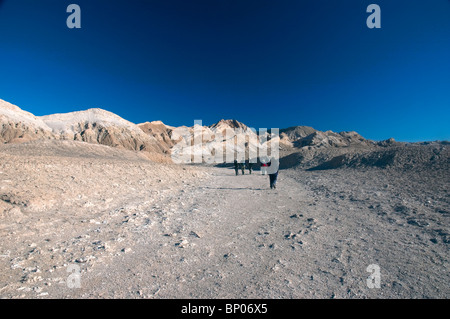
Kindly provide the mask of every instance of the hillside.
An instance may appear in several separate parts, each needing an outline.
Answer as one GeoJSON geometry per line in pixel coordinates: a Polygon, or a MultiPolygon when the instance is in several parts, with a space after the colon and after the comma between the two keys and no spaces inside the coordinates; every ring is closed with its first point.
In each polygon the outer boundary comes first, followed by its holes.
{"type": "Polygon", "coordinates": [[[79,141],[139,152],[152,160],[163,162],[192,162],[217,162],[232,162],[235,156],[241,159],[254,158],[258,156],[258,144],[265,142],[268,150],[273,141],[279,141],[281,168],[326,169],[344,167],[385,167],[391,165],[408,165],[414,162],[417,156],[422,163],[433,164],[422,159],[425,152],[430,159],[434,155],[419,144],[398,143],[393,138],[378,142],[366,139],[355,131],[346,132],[320,131],[308,126],[296,126],[279,130],[279,140],[273,140],[270,131],[263,136],[259,132],[250,130],[248,126],[234,119],[223,119],[214,124],[207,126],[175,127],[166,125],[160,121],[148,121],[136,125],[111,112],[97,108],[81,111],[43,116],[36,116],[0,99],[0,143],[21,143],[34,140],[49,139],[79,141]],[[226,157],[226,150],[231,150],[231,156],[226,157]],[[197,140],[193,141],[196,133],[197,140]],[[232,154],[234,149],[236,155],[232,154]]]}
{"type": "Polygon", "coordinates": [[[0,99],[0,143],[19,143],[31,140],[53,138],[52,131],[41,119],[28,112],[22,110],[16,106],[0,99]]]}

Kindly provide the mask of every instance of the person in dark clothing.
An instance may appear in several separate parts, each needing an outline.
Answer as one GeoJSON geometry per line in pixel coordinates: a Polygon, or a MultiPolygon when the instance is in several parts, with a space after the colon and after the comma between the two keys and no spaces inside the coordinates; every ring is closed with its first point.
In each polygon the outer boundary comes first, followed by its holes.
{"type": "Polygon", "coordinates": [[[238,174],[238,169],[239,169],[237,160],[234,160],[234,166],[236,177],[238,174]]]}
{"type": "Polygon", "coordinates": [[[242,174],[243,176],[245,173],[245,161],[242,161],[240,165],[241,166],[242,174]]]}
{"type": "Polygon", "coordinates": [[[276,185],[278,176],[279,166],[279,162],[277,162],[273,157],[268,164],[268,167],[270,167],[269,172],[270,189],[276,189],[276,185]]]}
{"type": "Polygon", "coordinates": [[[278,176],[278,170],[277,172],[273,174],[269,174],[270,186],[271,189],[276,189],[277,178],[278,176]]]}
{"type": "Polygon", "coordinates": [[[248,166],[249,174],[252,174],[252,165],[251,161],[249,161],[248,166]]]}

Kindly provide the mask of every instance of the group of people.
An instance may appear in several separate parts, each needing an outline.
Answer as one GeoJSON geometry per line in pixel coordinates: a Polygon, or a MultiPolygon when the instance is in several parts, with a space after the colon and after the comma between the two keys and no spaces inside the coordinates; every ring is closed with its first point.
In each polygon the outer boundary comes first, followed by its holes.
{"type": "MultiPolygon", "coordinates": [[[[261,171],[262,175],[266,175],[268,173],[269,177],[270,187],[272,189],[276,189],[277,177],[278,179],[279,164],[277,161],[275,164],[275,159],[273,158],[269,160],[261,159],[261,171]]],[[[247,167],[249,171],[249,174],[252,174],[253,163],[250,161],[243,161],[239,162],[236,160],[234,160],[234,167],[236,176],[239,175],[239,170],[241,170],[243,176],[245,173],[245,167],[247,167]]]]}
{"type": "Polygon", "coordinates": [[[253,173],[252,172],[252,166],[253,164],[249,161],[245,161],[238,163],[237,160],[234,160],[234,165],[236,176],[239,175],[239,170],[241,170],[243,176],[245,173],[245,169],[246,165],[249,171],[249,174],[253,173]]]}

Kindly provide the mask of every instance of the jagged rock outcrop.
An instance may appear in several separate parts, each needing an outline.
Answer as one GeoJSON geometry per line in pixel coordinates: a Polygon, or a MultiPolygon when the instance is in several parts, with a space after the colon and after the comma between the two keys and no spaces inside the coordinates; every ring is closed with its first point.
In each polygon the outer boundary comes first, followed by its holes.
{"type": "Polygon", "coordinates": [[[398,144],[389,148],[384,147],[360,153],[350,153],[339,155],[312,168],[309,170],[323,170],[341,168],[359,168],[364,167],[391,168],[395,168],[399,170],[412,169],[418,171],[431,168],[435,170],[440,169],[447,172],[450,167],[450,149],[443,143],[436,142],[428,145],[412,144],[398,144]]]}
{"type": "Polygon", "coordinates": [[[354,145],[373,145],[373,142],[366,139],[356,132],[344,132],[336,133],[332,131],[328,131],[324,132],[316,130],[314,128],[306,126],[298,126],[296,127],[292,127],[280,130],[280,142],[286,145],[289,145],[293,147],[301,148],[306,146],[313,147],[321,147],[325,148],[332,147],[346,147],[354,145]]]}
{"type": "Polygon", "coordinates": [[[280,136],[280,142],[287,145],[291,146],[295,146],[294,145],[293,143],[298,141],[316,132],[317,131],[313,128],[308,126],[297,126],[293,127],[290,127],[285,129],[281,129],[279,132],[280,136]]]}
{"type": "Polygon", "coordinates": [[[0,143],[19,143],[43,138],[46,139],[54,138],[51,128],[46,125],[41,119],[28,112],[22,110],[16,106],[3,100],[0,100],[0,143]]]}
{"type": "Polygon", "coordinates": [[[122,148],[130,150],[163,153],[162,149],[159,145],[155,138],[146,134],[136,125],[126,120],[111,112],[96,108],[88,110],[61,114],[54,114],[41,117],[42,121],[51,128],[54,134],[60,139],[64,139],[88,142],[89,143],[96,143],[109,146],[122,148]]]}
{"type": "Polygon", "coordinates": [[[171,148],[172,148],[176,141],[172,140],[171,136],[173,131],[174,127],[166,125],[160,121],[153,121],[151,122],[147,122],[139,124],[138,123],[138,127],[146,134],[151,136],[157,140],[162,152],[166,153],[170,153],[171,148]]]}
{"type": "Polygon", "coordinates": [[[236,158],[240,160],[252,158],[256,158],[258,153],[259,135],[244,124],[234,120],[222,120],[210,126],[203,126],[195,125],[192,127],[186,127],[176,128],[172,133],[172,138],[180,137],[172,149],[172,155],[176,161],[189,162],[193,161],[198,163],[203,157],[203,161],[214,161],[215,163],[232,162],[236,158]]]}
{"type": "Polygon", "coordinates": [[[231,119],[227,120],[223,119],[218,122],[212,125],[208,126],[211,130],[216,131],[223,133],[223,131],[227,129],[231,129],[236,131],[240,131],[244,132],[249,129],[246,125],[234,119],[231,119]]]}

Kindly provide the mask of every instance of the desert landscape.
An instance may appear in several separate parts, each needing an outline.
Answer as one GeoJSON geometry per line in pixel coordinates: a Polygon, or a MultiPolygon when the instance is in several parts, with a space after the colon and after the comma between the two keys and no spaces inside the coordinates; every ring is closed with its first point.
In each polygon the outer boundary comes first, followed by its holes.
{"type": "MultiPolygon", "coordinates": [[[[262,175],[256,163],[252,174],[235,175],[233,164],[173,164],[171,154],[178,140],[173,138],[176,128],[157,121],[134,124],[110,112],[100,109],[42,116],[36,116],[0,99],[0,297],[5,298],[264,298],[276,299],[285,298],[448,298],[450,294],[449,254],[450,232],[450,154],[448,141],[413,143],[368,140],[355,132],[323,132],[303,125],[279,130],[280,171],[276,189],[270,189],[268,176],[262,175]],[[369,287],[368,282],[370,264],[380,268],[380,288],[369,287]],[[72,285],[73,269],[79,270],[77,288],[72,285]]],[[[233,129],[243,133],[249,128],[237,120],[220,120],[214,125],[201,127],[202,131],[233,129]]],[[[185,131],[192,132],[193,127],[184,127],[185,131]]],[[[220,140],[219,147],[230,141],[220,140]]]]}

